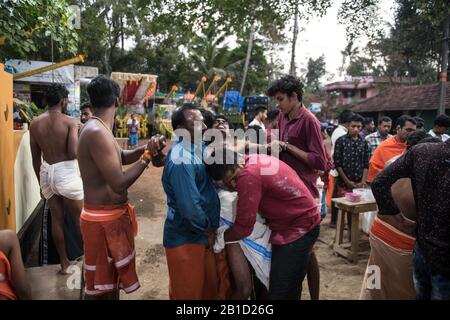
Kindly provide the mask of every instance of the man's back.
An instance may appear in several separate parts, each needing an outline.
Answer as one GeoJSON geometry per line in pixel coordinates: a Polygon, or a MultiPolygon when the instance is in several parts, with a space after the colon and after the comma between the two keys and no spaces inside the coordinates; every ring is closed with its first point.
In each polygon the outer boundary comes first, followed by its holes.
{"type": "Polygon", "coordinates": [[[60,112],[47,112],[33,120],[30,126],[30,133],[39,146],[42,152],[44,160],[51,165],[52,164],[64,161],[76,159],[76,151],[78,139],[77,137],[78,127],[74,119],[60,112]]]}
{"type": "Polygon", "coordinates": [[[80,134],[78,150],[78,160],[85,193],[85,202],[92,204],[122,204],[127,201],[127,192],[125,190],[120,193],[115,192],[105,179],[104,174],[98,164],[98,159],[102,159],[102,169],[113,166],[117,174],[122,174],[121,165],[121,160],[112,134],[97,121],[91,119],[84,126],[80,134]],[[107,151],[99,150],[98,146],[102,146],[107,151]],[[98,155],[99,151],[103,154],[98,155]]]}

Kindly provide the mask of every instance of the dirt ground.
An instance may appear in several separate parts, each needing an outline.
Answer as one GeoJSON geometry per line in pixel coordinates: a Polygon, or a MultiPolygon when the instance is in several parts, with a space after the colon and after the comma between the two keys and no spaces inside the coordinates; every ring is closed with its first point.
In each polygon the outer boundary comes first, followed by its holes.
{"type": "MultiPolygon", "coordinates": [[[[139,232],[136,240],[137,262],[137,270],[142,287],[131,295],[121,294],[121,299],[168,299],[168,274],[164,249],[162,245],[163,227],[167,209],[166,198],[161,182],[162,168],[150,167],[129,190],[129,198],[135,204],[138,215],[139,232]]],[[[320,299],[324,300],[337,299],[358,299],[367,262],[367,258],[361,258],[357,265],[353,264],[341,257],[335,255],[331,247],[336,230],[329,228],[329,216],[321,223],[321,232],[316,247],[316,252],[319,263],[321,276],[320,287],[320,299]]],[[[308,300],[309,296],[307,284],[305,280],[302,298],[308,300]]]]}

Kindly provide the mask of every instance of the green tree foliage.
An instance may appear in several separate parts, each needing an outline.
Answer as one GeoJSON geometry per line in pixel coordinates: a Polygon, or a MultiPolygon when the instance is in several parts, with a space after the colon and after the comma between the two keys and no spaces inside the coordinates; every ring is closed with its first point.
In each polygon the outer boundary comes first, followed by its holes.
{"type": "Polygon", "coordinates": [[[307,68],[305,77],[306,87],[312,92],[320,92],[320,80],[326,73],[326,69],[325,56],[321,55],[319,58],[315,59],[309,58],[307,65],[307,68]]]}
{"type": "Polygon", "coordinates": [[[72,19],[72,14],[68,7],[68,3],[64,0],[2,0],[0,3],[0,59],[17,58],[23,58],[28,59],[44,44],[49,45],[53,41],[54,51],[58,53],[74,54],[77,53],[77,35],[76,31],[71,23],[72,19]]]}
{"type": "Polygon", "coordinates": [[[390,27],[390,31],[386,36],[380,29],[378,8],[379,0],[344,1],[341,10],[341,22],[346,25],[349,44],[352,44],[355,38],[364,34],[369,37],[369,43],[362,51],[351,56],[347,52],[350,62],[347,68],[347,74],[355,76],[366,75],[382,75],[390,77],[408,77],[415,78],[419,83],[435,82],[438,76],[442,36],[442,25],[444,20],[450,13],[450,7],[447,0],[437,0],[433,1],[423,0],[395,0],[395,23],[390,27]]]}

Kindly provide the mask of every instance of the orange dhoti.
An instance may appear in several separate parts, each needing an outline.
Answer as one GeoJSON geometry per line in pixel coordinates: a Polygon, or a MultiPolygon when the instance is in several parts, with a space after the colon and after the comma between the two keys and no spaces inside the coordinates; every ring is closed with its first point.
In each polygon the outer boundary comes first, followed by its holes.
{"type": "Polygon", "coordinates": [[[17,297],[13,290],[11,283],[12,274],[11,270],[11,266],[9,261],[5,254],[1,251],[0,252],[0,300],[4,299],[11,300],[17,300],[17,297]]]}
{"type": "Polygon", "coordinates": [[[134,238],[137,233],[137,226],[135,212],[133,206],[127,203],[122,205],[93,205],[85,204],[80,217],[80,225],[84,243],[84,252],[85,256],[84,265],[85,295],[97,295],[123,289],[127,294],[137,290],[140,286],[136,272],[135,263],[135,251],[134,238]]]}
{"type": "Polygon", "coordinates": [[[204,244],[187,244],[174,248],[165,248],[168,268],[169,272],[169,295],[171,300],[221,300],[229,298],[231,290],[228,268],[224,249],[221,253],[216,254],[204,244]]]}

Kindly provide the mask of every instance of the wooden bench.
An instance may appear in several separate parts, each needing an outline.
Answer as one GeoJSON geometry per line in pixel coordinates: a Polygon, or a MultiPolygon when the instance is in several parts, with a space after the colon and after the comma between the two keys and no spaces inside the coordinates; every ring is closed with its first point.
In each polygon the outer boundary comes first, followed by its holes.
{"type": "Polygon", "coordinates": [[[336,253],[345,257],[356,264],[358,262],[359,246],[360,235],[359,224],[360,213],[378,210],[375,200],[367,201],[351,202],[345,199],[345,198],[338,198],[332,199],[335,206],[339,209],[338,214],[335,239],[333,249],[336,253]],[[348,212],[352,215],[351,228],[351,239],[350,243],[343,243],[344,238],[345,218],[348,212]]]}

